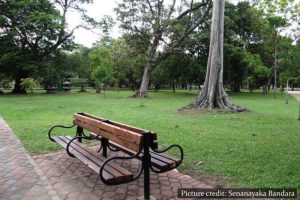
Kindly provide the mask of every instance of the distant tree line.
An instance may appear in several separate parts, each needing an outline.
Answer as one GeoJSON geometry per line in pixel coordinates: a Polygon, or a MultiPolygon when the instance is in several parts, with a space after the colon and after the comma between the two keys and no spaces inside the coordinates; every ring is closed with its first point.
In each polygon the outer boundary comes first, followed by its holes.
{"type": "MultiPolygon", "coordinates": [[[[116,9],[117,19],[124,34],[119,38],[115,39],[110,37],[110,29],[113,23],[110,18],[97,22],[87,16],[81,5],[82,1],[62,1],[2,0],[0,4],[0,81],[4,87],[9,82],[14,81],[13,93],[25,93],[21,80],[27,78],[32,78],[37,81],[45,88],[51,88],[64,81],[71,80],[88,84],[96,88],[99,93],[101,88],[109,86],[119,88],[126,87],[135,91],[134,96],[141,97],[146,96],[148,87],[157,90],[164,88],[171,88],[175,92],[177,88],[189,89],[193,87],[199,88],[204,82],[208,57],[210,38],[211,10],[212,4],[210,0],[198,2],[190,1],[184,1],[178,6],[172,1],[168,4],[162,1],[146,0],[133,1],[123,0],[116,9]],[[83,17],[87,23],[84,28],[98,27],[104,30],[100,40],[90,48],[75,44],[73,40],[73,34],[77,27],[73,30],[68,30],[66,22],[66,13],[74,9],[81,12],[83,17]]],[[[275,85],[275,72],[277,86],[284,87],[288,79],[292,87],[300,87],[300,47],[299,32],[293,31],[297,35],[283,36],[287,29],[293,23],[299,23],[299,6],[290,7],[290,4],[283,4],[279,6],[268,1],[260,1],[256,4],[247,1],[234,4],[226,2],[225,9],[224,48],[224,85],[233,92],[240,92],[242,88],[252,90],[262,88],[265,94],[275,85]],[[290,16],[286,18],[281,12],[290,12],[290,16]]]]}

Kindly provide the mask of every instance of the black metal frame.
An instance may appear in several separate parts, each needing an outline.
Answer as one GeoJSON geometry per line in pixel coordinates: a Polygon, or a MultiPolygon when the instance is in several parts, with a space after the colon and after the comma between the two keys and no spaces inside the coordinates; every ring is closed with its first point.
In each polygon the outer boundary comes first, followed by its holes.
{"type": "MultiPolygon", "coordinates": [[[[184,157],[183,149],[179,145],[175,144],[168,147],[162,150],[158,150],[153,143],[153,138],[151,132],[144,132],[142,137],[143,137],[142,149],[134,155],[128,157],[116,156],[112,157],[108,157],[103,163],[100,169],[99,174],[100,178],[105,184],[110,185],[115,185],[127,183],[135,180],[140,177],[144,171],[144,200],[150,200],[150,169],[156,173],[161,173],[177,168],[181,164],[184,157]],[[138,157],[143,152],[142,161],[142,166],[138,174],[132,178],[134,179],[115,182],[111,182],[104,179],[103,175],[103,171],[105,167],[110,161],[119,159],[122,160],[128,160],[133,159],[138,157]],[[150,149],[156,153],[163,153],[175,147],[179,148],[180,154],[180,162],[176,163],[174,167],[163,170],[156,170],[151,164],[151,158],[150,149]]],[[[94,135],[86,136],[83,131],[83,129],[77,125],[76,136],[70,140],[66,148],[66,150],[69,156],[74,157],[74,156],[70,151],[70,145],[75,139],[82,143],[82,139],[92,140],[97,139],[101,141],[101,146],[98,152],[102,151],[103,156],[107,158],[107,149],[110,149],[112,151],[119,151],[119,149],[115,149],[111,148],[109,144],[109,140],[103,137],[99,138],[99,136],[92,136],[94,135]]],[[[48,136],[51,141],[56,142],[52,139],[51,134],[52,130],[57,127],[66,128],[72,128],[76,125],[68,126],[64,126],[58,125],[53,127],[48,131],[48,136]]]]}
{"type": "MultiPolygon", "coordinates": [[[[100,169],[100,175],[99,175],[101,179],[105,184],[112,185],[116,185],[130,182],[135,180],[141,176],[142,172],[144,172],[144,198],[145,200],[149,200],[150,198],[150,168],[153,172],[158,173],[162,173],[176,168],[181,164],[184,157],[183,149],[178,145],[176,144],[170,146],[162,150],[158,150],[152,147],[153,138],[152,137],[151,132],[144,132],[143,135],[143,148],[138,152],[134,155],[129,157],[124,157],[118,156],[107,158],[102,165],[100,169]],[[143,152],[142,161],[142,167],[137,175],[131,180],[124,181],[114,182],[113,183],[105,180],[103,176],[103,172],[105,165],[109,162],[113,160],[119,159],[126,160],[136,158],[143,152]],[[163,153],[169,150],[174,147],[177,147],[180,151],[180,162],[177,163],[174,167],[164,170],[155,170],[151,164],[151,158],[150,149],[155,152],[158,153],[163,153]]],[[[118,151],[118,149],[114,149],[113,151],[118,151]]],[[[108,147],[110,149],[109,144],[108,147]]]]}
{"type": "Polygon", "coordinates": [[[48,132],[48,137],[51,141],[55,142],[51,136],[51,133],[53,129],[58,127],[61,128],[72,128],[76,125],[74,124],[70,126],[68,126],[56,125],[50,128],[50,130],[48,132]]]}

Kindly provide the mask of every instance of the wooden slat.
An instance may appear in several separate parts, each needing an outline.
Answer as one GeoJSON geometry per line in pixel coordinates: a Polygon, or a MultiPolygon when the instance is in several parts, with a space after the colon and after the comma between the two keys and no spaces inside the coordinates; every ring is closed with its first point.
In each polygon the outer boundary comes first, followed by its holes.
{"type": "MultiPolygon", "coordinates": [[[[106,158],[94,152],[77,141],[73,141],[69,149],[72,154],[97,173],[99,174],[100,170],[100,168],[106,158]]],[[[127,170],[114,163],[110,163],[105,166],[103,173],[103,175],[104,179],[110,182],[113,182],[125,180],[132,180],[133,176],[133,174],[127,170]]],[[[60,136],[58,137],[54,137],[53,139],[58,143],[65,148],[66,148],[68,143],[72,138],[69,136],[63,137],[65,136],[60,136]]]]}
{"type": "MultiPolygon", "coordinates": [[[[115,126],[129,130],[137,133],[141,134],[145,132],[149,132],[148,130],[142,129],[132,126],[128,125],[113,121],[109,120],[109,122],[105,122],[115,126]]],[[[92,118],[99,121],[105,121],[106,119],[99,117],[86,113],[77,113],[77,114],[92,118]]],[[[153,140],[156,140],[157,138],[157,134],[152,132],[151,133],[153,136],[153,140]]]]}
{"type": "MultiPolygon", "coordinates": [[[[71,145],[72,146],[86,157],[96,164],[97,164],[101,167],[106,158],[101,155],[94,152],[90,149],[86,147],[81,143],[77,141],[73,141],[71,145]]],[[[133,174],[123,168],[112,162],[109,162],[105,167],[105,171],[114,176],[116,180],[124,179],[124,176],[129,176],[129,177],[133,174]]],[[[65,139],[69,140],[73,139],[70,136],[69,137],[65,137],[65,139]]]]}
{"type": "Polygon", "coordinates": [[[123,146],[125,146],[130,149],[137,152],[140,151],[141,147],[141,144],[138,144],[126,139],[110,133],[90,124],[84,123],[80,121],[76,120],[74,120],[74,124],[75,124],[85,129],[103,137],[107,139],[115,142],[123,146]]]}
{"type": "MultiPolygon", "coordinates": [[[[87,152],[89,153],[87,154],[86,154],[89,158],[90,155],[97,159],[93,159],[94,162],[98,163],[100,159],[100,163],[101,167],[106,158],[104,157],[100,154],[94,151],[93,150],[86,147],[81,143],[77,141],[74,141],[74,145],[75,144],[80,147],[87,152]]],[[[106,170],[111,171],[110,169],[114,170],[119,173],[120,173],[121,176],[126,176],[130,177],[134,175],[133,174],[127,170],[113,162],[109,162],[105,167],[106,170]]],[[[67,136],[68,139],[72,139],[71,136],[67,136]]]]}
{"type": "MultiPolygon", "coordinates": [[[[82,162],[97,173],[99,174],[100,168],[100,166],[92,162],[85,157],[79,152],[74,149],[72,145],[71,145],[70,149],[69,147],[70,153],[71,153],[82,162]]],[[[103,176],[106,180],[111,180],[115,178],[114,176],[113,176],[105,170],[104,169],[103,176]]],[[[63,143],[66,144],[62,147],[66,148],[67,144],[67,142],[60,137],[54,137],[53,139],[56,141],[60,140],[61,141],[57,143],[61,144],[63,143]]]]}
{"type": "Polygon", "coordinates": [[[142,139],[142,135],[132,131],[122,128],[112,125],[108,123],[103,122],[81,114],[74,114],[74,119],[85,123],[90,124],[97,127],[101,129],[109,132],[120,136],[129,140],[131,140],[137,143],[138,144],[140,144],[142,139]]]}
{"type": "Polygon", "coordinates": [[[151,150],[150,151],[152,156],[153,154],[154,158],[156,155],[160,157],[161,157],[162,160],[170,160],[172,162],[176,162],[176,163],[180,162],[180,159],[175,158],[166,154],[161,153],[157,153],[151,150]]]}

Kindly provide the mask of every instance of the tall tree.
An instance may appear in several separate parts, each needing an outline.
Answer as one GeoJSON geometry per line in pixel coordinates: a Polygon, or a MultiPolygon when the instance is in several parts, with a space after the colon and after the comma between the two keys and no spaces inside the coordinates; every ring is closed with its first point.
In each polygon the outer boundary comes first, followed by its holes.
{"type": "Polygon", "coordinates": [[[4,52],[6,54],[1,54],[0,61],[7,61],[0,64],[5,65],[8,69],[9,74],[15,81],[14,93],[24,93],[25,91],[20,85],[21,79],[38,72],[40,67],[46,67],[42,65],[46,59],[52,56],[52,54],[59,48],[69,49],[72,45],[72,37],[75,30],[82,26],[78,26],[67,32],[66,14],[71,9],[76,9],[85,12],[79,7],[78,2],[88,2],[88,0],[57,0],[53,1],[47,0],[36,1],[26,0],[2,0],[0,3],[0,39],[9,42],[0,44],[3,45],[8,45],[4,52]],[[55,6],[55,4],[59,5],[60,9],[59,11],[55,6]]]}
{"type": "Polygon", "coordinates": [[[201,91],[197,97],[194,102],[184,108],[210,108],[208,109],[218,108],[232,111],[236,111],[240,112],[245,111],[245,108],[235,105],[230,102],[227,94],[225,91],[223,84],[223,59],[224,25],[224,14],[225,0],[213,0],[213,9],[211,27],[210,45],[206,76],[205,80],[204,87],[201,91]]]}
{"type": "Polygon", "coordinates": [[[173,0],[169,3],[162,0],[138,0],[134,1],[130,0],[123,0],[116,9],[120,23],[121,21],[121,27],[125,32],[126,34],[133,35],[137,34],[144,38],[147,42],[148,48],[146,54],[146,60],[144,66],[144,71],[142,80],[139,89],[134,96],[137,97],[146,97],[150,78],[150,74],[154,67],[162,60],[169,55],[169,53],[179,46],[189,34],[199,26],[199,24],[203,23],[211,8],[211,0],[204,0],[200,3],[196,3],[192,0],[187,3],[187,1],[181,1],[181,4],[175,0],[173,0]],[[156,54],[159,46],[165,46],[164,56],[160,57],[156,54]],[[200,17],[196,19],[190,16],[196,12],[200,13],[200,17]],[[178,25],[184,20],[185,22],[185,26],[178,25]],[[182,11],[183,7],[187,10],[182,11]],[[177,8],[176,5],[180,5],[177,8]]]}

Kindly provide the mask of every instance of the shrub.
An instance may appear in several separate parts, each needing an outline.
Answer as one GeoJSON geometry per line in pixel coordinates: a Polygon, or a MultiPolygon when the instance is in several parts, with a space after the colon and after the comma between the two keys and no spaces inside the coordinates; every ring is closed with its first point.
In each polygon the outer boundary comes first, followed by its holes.
{"type": "Polygon", "coordinates": [[[30,90],[31,93],[33,93],[33,89],[39,86],[39,85],[38,81],[37,81],[32,78],[24,78],[26,79],[21,79],[21,85],[24,89],[29,90],[30,90]]]}

